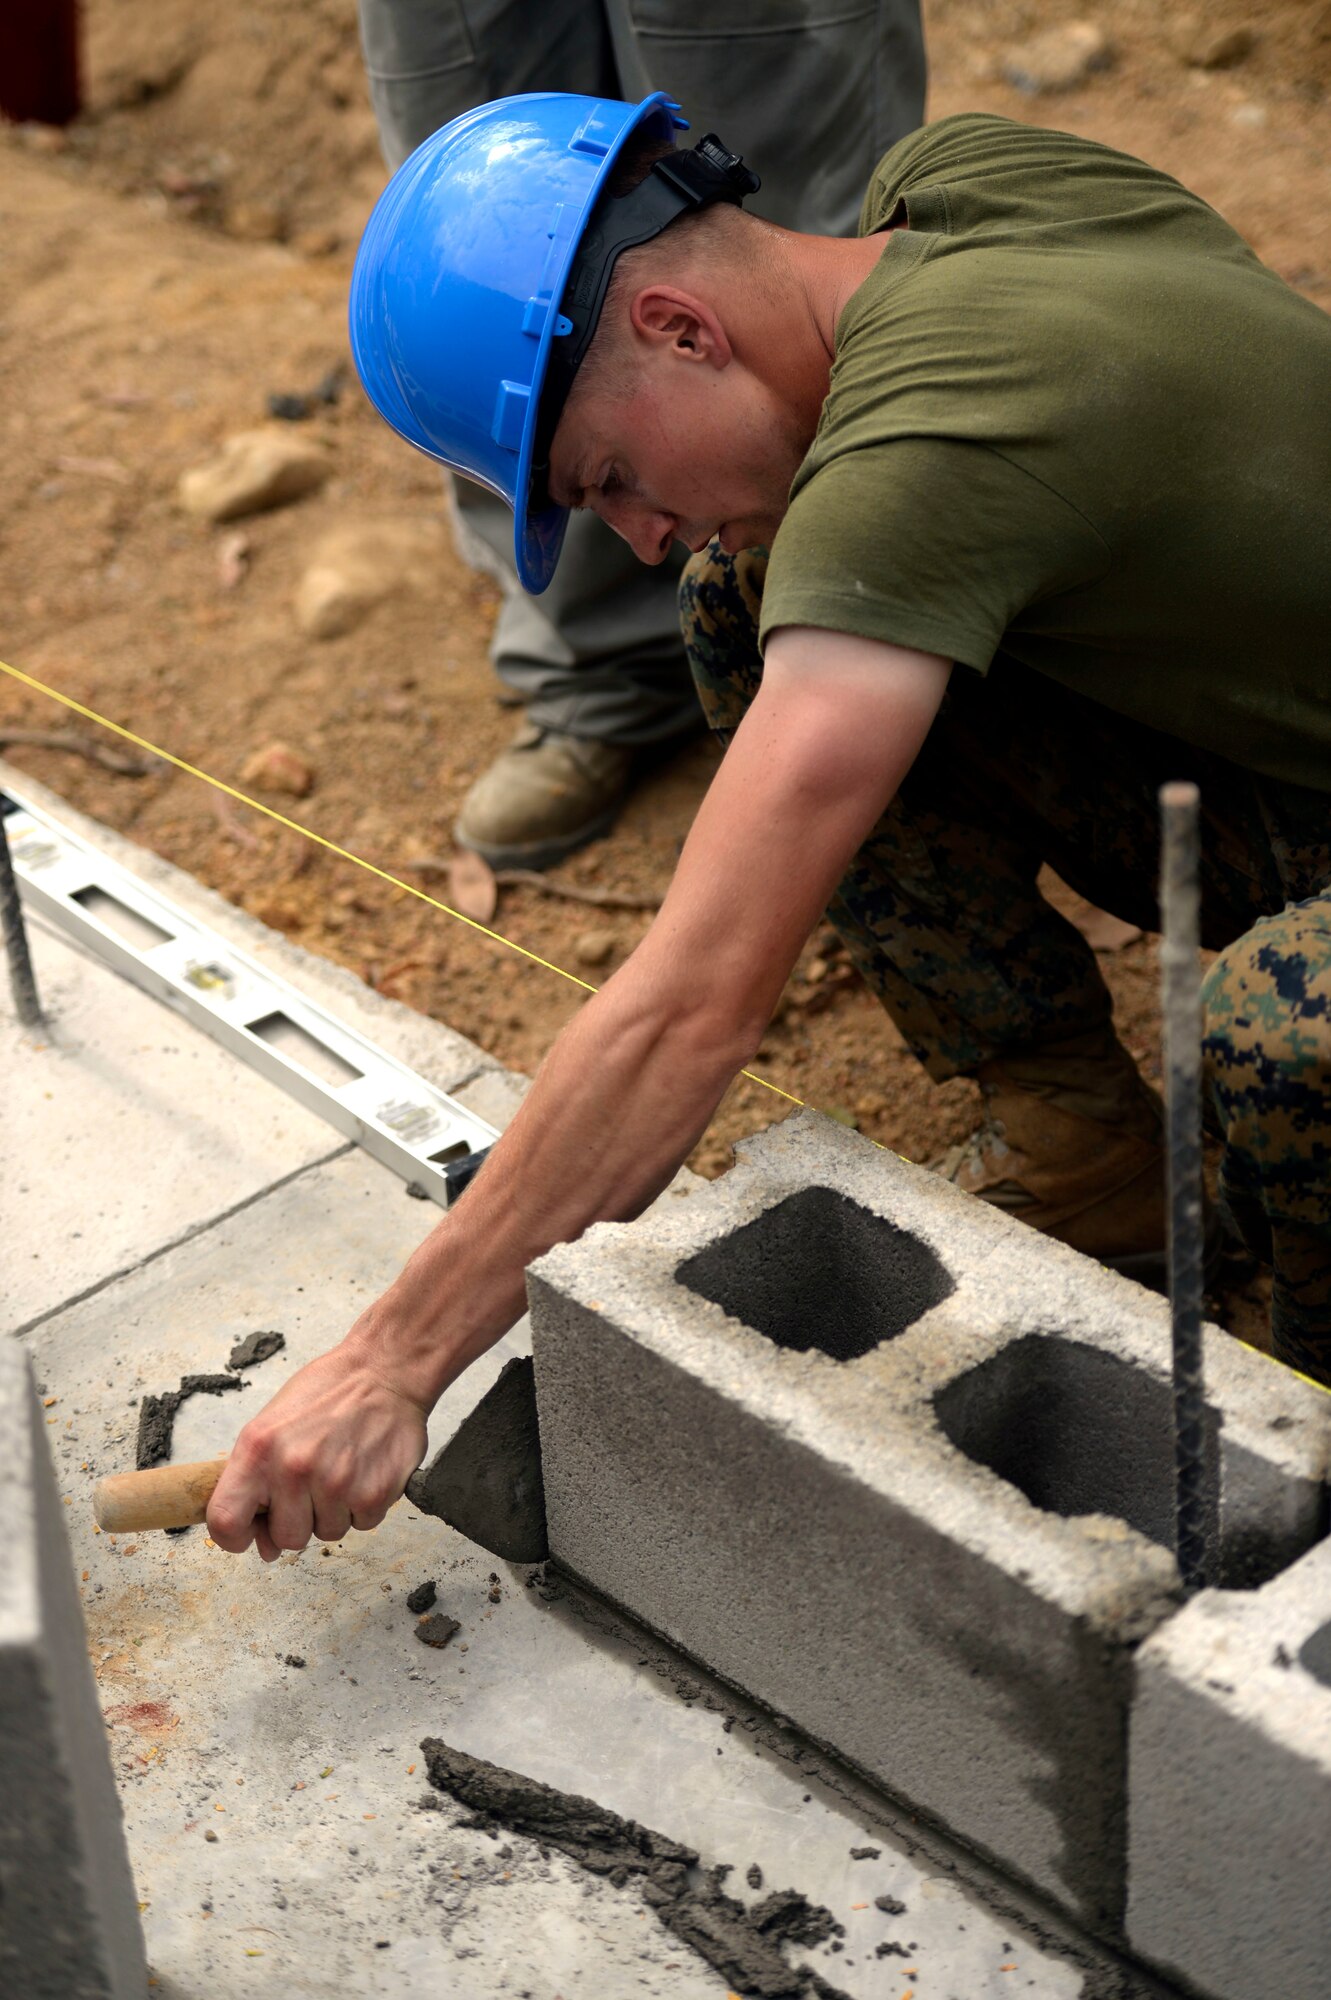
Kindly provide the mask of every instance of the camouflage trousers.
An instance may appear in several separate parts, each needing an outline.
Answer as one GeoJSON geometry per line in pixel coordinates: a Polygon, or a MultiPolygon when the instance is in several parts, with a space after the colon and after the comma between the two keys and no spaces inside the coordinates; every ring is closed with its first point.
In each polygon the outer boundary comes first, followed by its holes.
{"type": "MultiPolygon", "coordinates": [[[[1331,1383],[1331,797],[1259,775],[1118,715],[1001,656],[986,677],[958,668],[928,739],[897,797],[856,856],[828,911],[855,962],[926,1070],[939,1081],[993,1059],[1045,1051],[1112,1028],[1112,1003],[1092,949],[1036,888],[1042,863],[1092,902],[1148,930],[1158,929],[1158,786],[1171,778],[1193,778],[1202,797],[1202,928],[1205,947],[1218,953],[1204,979],[1204,1049],[1208,1124],[1224,1145],[1219,1190],[1230,1220],[1252,1253],[1273,1269],[1272,1343],[1282,1360],[1331,1383]]],[[[762,682],[757,630],[767,555],[758,549],[729,558],[712,549],[691,560],[681,582],[681,618],[688,656],[710,728],[726,743],[762,682]]]]}

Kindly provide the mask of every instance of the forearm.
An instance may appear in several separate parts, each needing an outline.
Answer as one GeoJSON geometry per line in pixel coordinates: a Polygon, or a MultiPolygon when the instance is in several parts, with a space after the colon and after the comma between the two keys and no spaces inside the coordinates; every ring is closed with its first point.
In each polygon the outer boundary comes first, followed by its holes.
{"type": "Polygon", "coordinates": [[[378,1372],[428,1407],[462,1370],[511,1326],[525,1307],[525,1267],[555,1243],[576,1239],[595,1220],[631,1220],[669,1181],[703,1131],[734,1073],[750,1055],[762,1023],[717,1022],[707,1010],[680,1006],[679,996],[653,989],[650,972],[631,965],[564,1030],[512,1125],[457,1208],[444,1217],[389,1289],[354,1326],[348,1341],[378,1372]]]}

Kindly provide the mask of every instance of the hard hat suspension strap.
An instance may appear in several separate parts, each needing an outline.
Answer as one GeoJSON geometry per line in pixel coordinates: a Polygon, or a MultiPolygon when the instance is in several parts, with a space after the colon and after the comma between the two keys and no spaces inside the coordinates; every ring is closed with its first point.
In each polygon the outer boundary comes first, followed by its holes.
{"type": "Polygon", "coordinates": [[[571,267],[558,311],[571,325],[571,332],[556,336],[551,345],[535,443],[534,482],[541,482],[555,431],[578,370],[592,342],[617,260],[622,253],[654,238],[679,217],[722,201],[737,206],[762,185],[759,178],[737,154],[729,152],[715,135],[708,134],[693,149],[672,152],[657,160],[639,186],[620,196],[604,196],[593,211],[571,267]]]}

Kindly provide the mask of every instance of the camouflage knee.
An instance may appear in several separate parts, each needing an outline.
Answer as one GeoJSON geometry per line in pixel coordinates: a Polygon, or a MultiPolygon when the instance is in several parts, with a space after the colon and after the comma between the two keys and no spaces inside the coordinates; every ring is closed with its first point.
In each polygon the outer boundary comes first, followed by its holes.
{"type": "Polygon", "coordinates": [[[1220,1190],[1242,1236],[1274,1270],[1272,1331],[1277,1354],[1310,1373],[1331,1381],[1331,897],[1324,894],[1261,921],[1217,957],[1204,982],[1204,1049],[1211,1106],[1224,1140],[1220,1190]]]}
{"type": "Polygon", "coordinates": [[[758,645],[758,628],[768,556],[765,548],[748,549],[731,558],[714,544],[691,559],[682,573],[679,595],[680,622],[687,656],[708,725],[727,744],[762,682],[762,663],[758,645]]]}

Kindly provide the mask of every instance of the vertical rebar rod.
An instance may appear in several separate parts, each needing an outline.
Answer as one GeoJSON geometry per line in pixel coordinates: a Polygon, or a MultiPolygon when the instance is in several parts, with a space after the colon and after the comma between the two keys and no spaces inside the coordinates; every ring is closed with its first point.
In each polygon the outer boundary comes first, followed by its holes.
{"type": "Polygon", "coordinates": [[[1206,1511],[1205,1418],[1202,1348],[1203,1280],[1203,1196],[1201,1139],[1201,1019],[1199,939],[1199,793],[1194,783],[1174,782],[1161,787],[1162,845],[1161,888],[1161,972],[1167,1138],[1168,1262],[1173,1344],[1173,1398],[1176,1490],[1176,1548],[1185,1594],[1192,1595],[1206,1584],[1206,1511]]]}
{"type": "Polygon", "coordinates": [[[9,848],[4,813],[0,810],[0,924],[3,928],[11,985],[19,1021],[25,1027],[35,1027],[42,1022],[42,1015],[28,943],[25,924],[9,848]]]}

